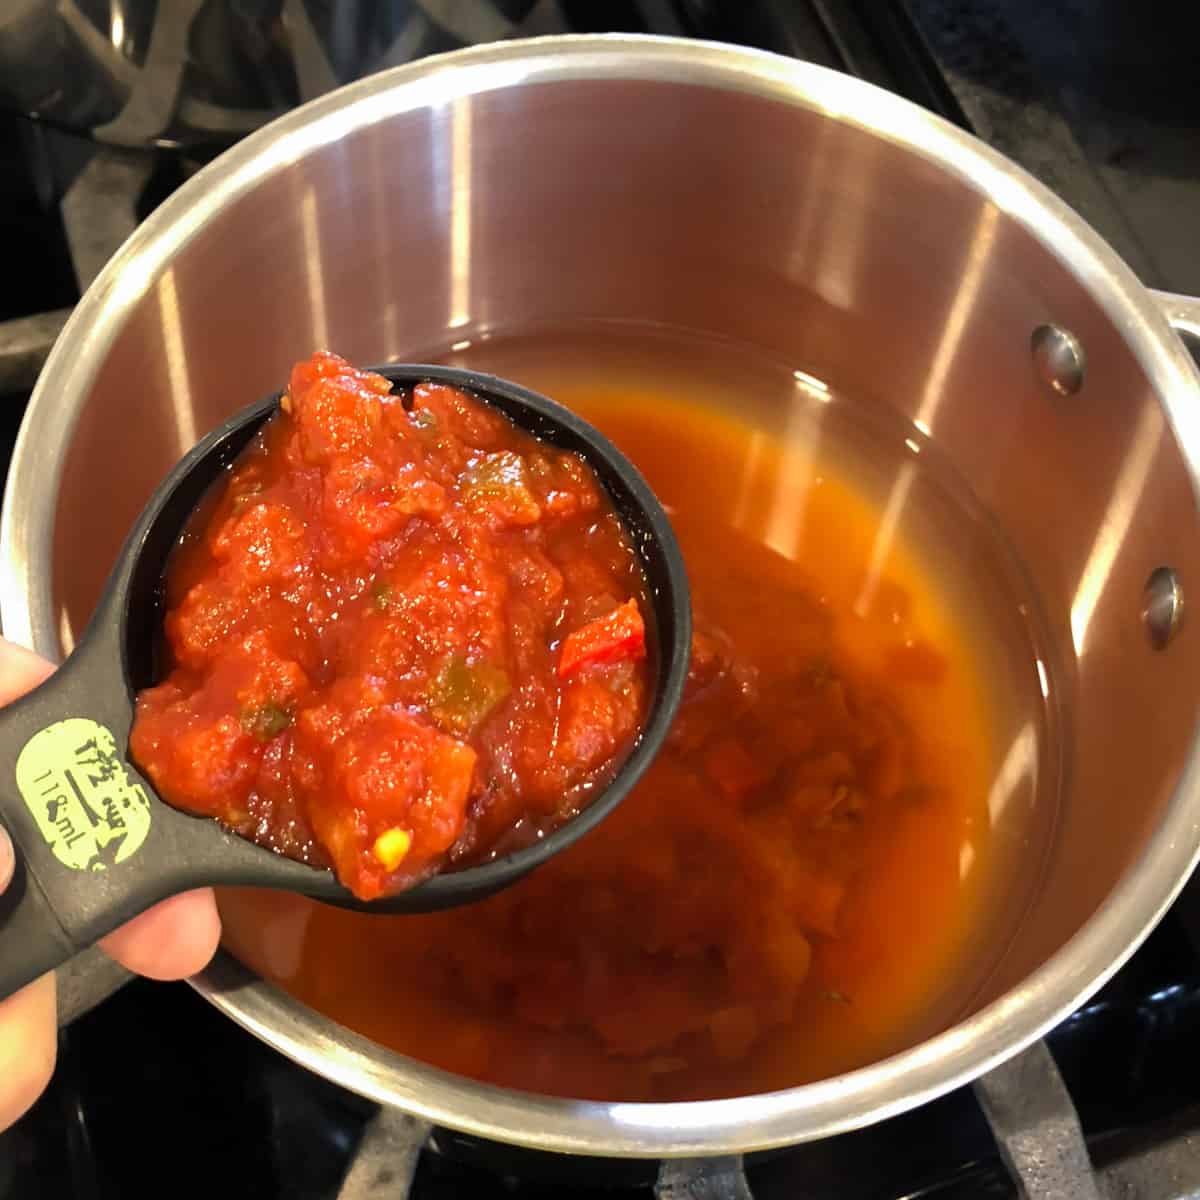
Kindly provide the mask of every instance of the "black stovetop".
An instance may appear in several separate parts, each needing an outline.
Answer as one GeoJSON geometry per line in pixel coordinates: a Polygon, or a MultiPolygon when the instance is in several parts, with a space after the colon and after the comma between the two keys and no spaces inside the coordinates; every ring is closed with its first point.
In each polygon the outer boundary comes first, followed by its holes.
{"type": "MultiPolygon", "coordinates": [[[[1193,69],[1200,10],[1192,6],[1145,21],[1130,0],[656,0],[602,3],[560,0],[575,28],[665,32],[749,43],[838,67],[903,94],[983,137],[1040,176],[1100,230],[1150,286],[1200,294],[1200,74],[1193,69]]],[[[145,1194],[264,1200],[335,1200],[376,1108],[293,1065],[220,1016],[186,986],[138,982],[129,985],[62,1031],[59,1068],[51,1088],[28,1116],[0,1138],[0,1200],[115,1200],[145,1194]]],[[[1114,1194],[1155,1199],[1200,1194],[1200,1070],[1200,882],[1191,886],[1141,950],[1100,994],[1047,1038],[1078,1115],[1093,1162],[1114,1194]]],[[[867,1130],[747,1161],[744,1174],[753,1197],[1010,1197],[1018,1193],[975,1091],[965,1089],[867,1130]]],[[[7,263],[0,275],[0,321],[70,306],[78,298],[57,199],[92,150],[87,140],[10,115],[0,117],[0,241],[7,263]]],[[[589,1164],[475,1144],[442,1132],[422,1152],[410,1194],[418,1200],[468,1196],[530,1200],[653,1195],[653,1165],[589,1164]]],[[[186,173],[190,164],[160,151],[141,213],[186,173]]],[[[27,393],[0,395],[0,467],[7,458],[27,393]]],[[[1072,1106],[1064,1100],[1060,1117],[1070,1125],[1072,1106]]],[[[1082,1183],[1063,1195],[1091,1196],[1082,1183]]]]}

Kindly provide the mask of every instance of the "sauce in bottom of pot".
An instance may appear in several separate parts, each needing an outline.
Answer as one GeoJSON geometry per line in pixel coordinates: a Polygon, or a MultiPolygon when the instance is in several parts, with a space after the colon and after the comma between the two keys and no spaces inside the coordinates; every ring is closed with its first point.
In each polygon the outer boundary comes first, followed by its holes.
{"type": "Polygon", "coordinates": [[[367,917],[281,894],[231,891],[221,895],[226,947],[306,1003],[385,1045],[451,1071],[505,1086],[584,1099],[673,1100],[727,1096],[791,1086],[863,1065],[945,1026],[971,997],[997,870],[987,803],[994,767],[985,679],[971,633],[915,550],[887,532],[888,514],[831,453],[775,437],[678,389],[602,385],[515,369],[495,350],[478,365],[545,388],[605,429],[644,471],[673,518],[690,571],[698,629],[688,693],[670,743],[633,794],[597,831],[508,891],[470,908],[415,917],[367,917]]]}

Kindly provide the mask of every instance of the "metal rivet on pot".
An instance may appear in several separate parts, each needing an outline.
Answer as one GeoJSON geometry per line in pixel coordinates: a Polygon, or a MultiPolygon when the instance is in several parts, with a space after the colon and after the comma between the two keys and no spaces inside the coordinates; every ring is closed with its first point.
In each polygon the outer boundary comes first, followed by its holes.
{"type": "Polygon", "coordinates": [[[1171,568],[1163,566],[1156,568],[1150,575],[1145,586],[1142,615],[1151,643],[1155,649],[1164,649],[1180,629],[1183,618],[1184,602],[1183,592],[1175,571],[1171,568]]]}
{"type": "Polygon", "coordinates": [[[1035,329],[1031,338],[1031,349],[1035,370],[1039,378],[1059,396],[1075,395],[1083,385],[1085,370],[1085,356],[1082,346],[1073,334],[1059,326],[1051,324],[1043,324],[1035,329]]]}

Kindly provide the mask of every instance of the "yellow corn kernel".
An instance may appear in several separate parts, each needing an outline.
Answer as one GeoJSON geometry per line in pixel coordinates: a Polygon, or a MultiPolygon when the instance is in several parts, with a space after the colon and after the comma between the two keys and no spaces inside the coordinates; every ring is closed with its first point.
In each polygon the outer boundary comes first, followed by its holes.
{"type": "Polygon", "coordinates": [[[413,838],[409,831],[399,828],[392,828],[381,834],[374,842],[373,853],[384,868],[389,871],[395,870],[403,861],[409,852],[413,838]]]}

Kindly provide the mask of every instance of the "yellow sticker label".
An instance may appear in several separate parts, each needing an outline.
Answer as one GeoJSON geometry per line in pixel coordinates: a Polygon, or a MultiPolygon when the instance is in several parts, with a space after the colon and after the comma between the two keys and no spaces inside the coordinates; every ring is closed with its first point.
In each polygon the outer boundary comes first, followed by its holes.
{"type": "Polygon", "coordinates": [[[150,805],[144,789],[131,782],[111,731],[93,720],[73,717],[41,730],[26,743],[16,763],[16,780],[20,793],[48,846],[63,865],[74,870],[102,871],[119,864],[138,852],[152,825],[150,805]]]}

